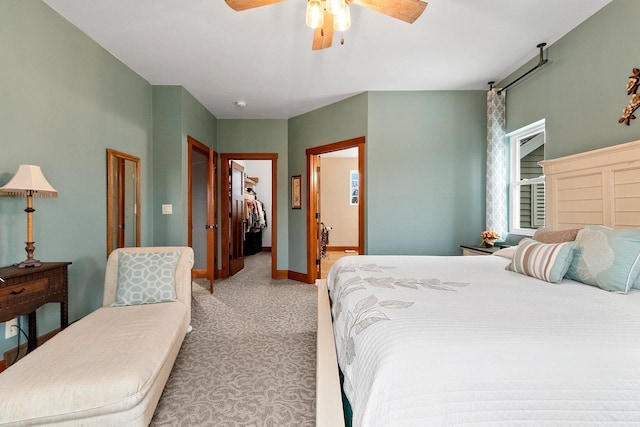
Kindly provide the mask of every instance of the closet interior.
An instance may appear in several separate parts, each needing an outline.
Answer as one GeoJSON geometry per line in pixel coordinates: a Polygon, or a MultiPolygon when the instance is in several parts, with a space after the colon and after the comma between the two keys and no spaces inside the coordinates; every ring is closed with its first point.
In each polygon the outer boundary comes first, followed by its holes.
{"type": "Polygon", "coordinates": [[[252,255],[261,251],[263,246],[263,232],[267,227],[267,214],[264,202],[258,197],[258,186],[260,179],[259,177],[245,177],[244,182],[245,190],[244,194],[245,208],[245,228],[244,255],[252,255]]]}

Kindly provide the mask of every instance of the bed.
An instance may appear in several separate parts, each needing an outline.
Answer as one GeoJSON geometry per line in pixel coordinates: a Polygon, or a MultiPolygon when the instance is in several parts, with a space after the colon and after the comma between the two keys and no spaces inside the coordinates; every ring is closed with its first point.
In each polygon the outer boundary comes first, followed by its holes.
{"type": "MultiPolygon", "coordinates": [[[[319,281],[318,322],[317,425],[335,427],[343,424],[337,369],[344,374],[344,391],[353,408],[353,426],[496,425],[555,425],[559,424],[602,425],[640,425],[640,290],[633,288],[639,266],[632,264],[625,278],[625,295],[565,278],[556,284],[504,269],[515,260],[513,251],[505,256],[459,257],[425,257],[373,256],[345,257],[334,264],[326,281],[319,281]]],[[[546,177],[548,226],[555,229],[590,228],[592,224],[603,224],[618,233],[632,234],[632,245],[638,244],[636,227],[640,227],[640,141],[543,162],[546,177]]],[[[629,254],[638,246],[627,246],[621,253],[629,254]]]]}

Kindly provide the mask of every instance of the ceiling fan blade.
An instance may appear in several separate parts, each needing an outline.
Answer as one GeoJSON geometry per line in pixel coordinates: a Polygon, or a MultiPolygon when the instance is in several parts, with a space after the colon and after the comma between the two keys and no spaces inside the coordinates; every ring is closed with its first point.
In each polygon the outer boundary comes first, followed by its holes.
{"type": "Polygon", "coordinates": [[[419,0],[349,0],[353,3],[358,5],[395,18],[399,19],[408,23],[413,23],[417,18],[421,16],[427,5],[427,3],[419,0]]]}
{"type": "Polygon", "coordinates": [[[254,8],[272,4],[277,3],[284,0],[225,0],[228,5],[233,9],[237,11],[241,11],[254,8]]]}
{"type": "Polygon", "coordinates": [[[319,50],[331,47],[332,43],[333,35],[333,15],[325,11],[324,14],[324,20],[323,27],[315,30],[313,39],[312,50],[319,50]]]}

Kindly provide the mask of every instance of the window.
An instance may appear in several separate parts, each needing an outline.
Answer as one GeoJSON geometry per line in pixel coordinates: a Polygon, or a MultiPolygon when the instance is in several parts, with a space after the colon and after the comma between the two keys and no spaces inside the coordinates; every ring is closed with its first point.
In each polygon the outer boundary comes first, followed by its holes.
{"type": "Polygon", "coordinates": [[[543,168],[537,163],[545,159],[545,122],[543,120],[508,134],[510,147],[510,173],[509,230],[510,234],[532,235],[537,228],[544,226],[545,222],[545,192],[543,168]]]}
{"type": "Polygon", "coordinates": [[[359,196],[358,192],[359,184],[359,174],[358,170],[350,170],[350,179],[349,183],[350,187],[350,205],[358,205],[359,201],[359,196]]]}

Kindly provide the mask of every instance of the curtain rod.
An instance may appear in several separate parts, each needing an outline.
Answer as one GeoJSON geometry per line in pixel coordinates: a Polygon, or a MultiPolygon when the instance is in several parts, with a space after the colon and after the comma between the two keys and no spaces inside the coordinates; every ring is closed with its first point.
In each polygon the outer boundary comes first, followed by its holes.
{"type": "MultiPolygon", "coordinates": [[[[543,66],[549,61],[544,58],[544,53],[543,49],[546,45],[546,43],[541,43],[536,46],[540,50],[539,57],[539,62],[531,69],[503,88],[497,91],[498,96],[499,95],[513,85],[534,71],[543,66]]],[[[490,87],[490,90],[492,90],[495,83],[495,81],[492,81],[488,83],[490,87]]]]}

